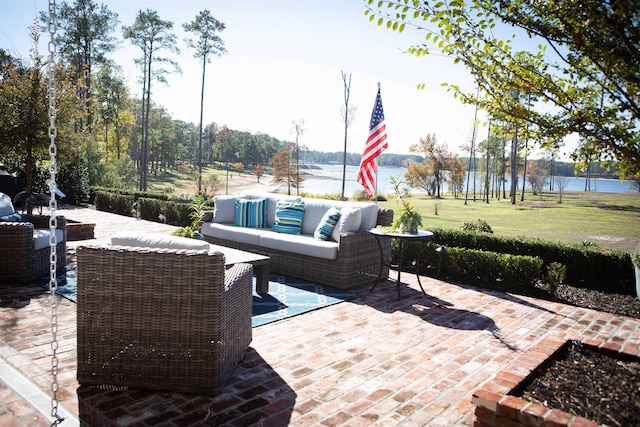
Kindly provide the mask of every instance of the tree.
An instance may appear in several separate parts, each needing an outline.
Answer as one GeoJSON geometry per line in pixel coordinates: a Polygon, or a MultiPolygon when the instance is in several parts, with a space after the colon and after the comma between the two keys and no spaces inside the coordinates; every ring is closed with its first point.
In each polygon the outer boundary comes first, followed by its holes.
{"type": "Polygon", "coordinates": [[[343,163],[343,174],[342,183],[341,200],[345,200],[346,169],[347,157],[348,128],[352,123],[356,108],[349,105],[351,81],[351,74],[349,74],[348,80],[344,71],[341,71],[344,87],[344,99],[345,103],[342,109],[342,115],[344,123],[344,140],[343,163]]]}
{"type": "Polygon", "coordinates": [[[271,161],[273,166],[272,183],[277,184],[285,184],[287,187],[287,194],[291,195],[291,188],[292,186],[296,188],[302,180],[299,176],[298,179],[294,179],[296,174],[297,166],[295,157],[292,156],[292,148],[290,143],[286,148],[278,152],[272,156],[271,161]]]}
{"type": "Polygon", "coordinates": [[[559,204],[562,204],[563,200],[563,196],[565,189],[567,185],[567,177],[563,176],[559,176],[556,181],[556,187],[559,193],[559,204]]]}
{"type": "Polygon", "coordinates": [[[427,166],[423,163],[411,162],[408,166],[405,175],[406,184],[413,188],[421,188],[426,191],[429,196],[434,196],[436,189],[435,179],[427,166]]]}
{"type": "MultiPolygon", "coordinates": [[[[10,160],[19,167],[19,172],[25,176],[26,193],[36,190],[44,191],[44,188],[32,188],[34,170],[39,159],[47,156],[50,140],[48,135],[50,123],[49,116],[48,84],[46,75],[43,71],[43,61],[37,50],[39,35],[38,29],[35,25],[29,28],[33,46],[31,50],[31,66],[24,66],[18,61],[9,61],[18,67],[7,65],[0,80],[0,116],[0,161],[10,160]]],[[[76,96],[74,81],[71,75],[60,63],[55,71],[57,86],[56,98],[57,160],[61,167],[71,158],[71,149],[77,145],[78,136],[71,128],[71,123],[82,115],[82,111],[77,107],[81,104],[76,96]]]]}
{"type": "Polygon", "coordinates": [[[258,164],[254,170],[254,174],[257,178],[257,183],[261,182],[260,181],[260,177],[264,174],[264,170],[261,165],[258,164]]]}
{"type": "Polygon", "coordinates": [[[189,47],[195,49],[194,57],[202,59],[202,83],[201,88],[200,111],[199,139],[198,148],[198,191],[202,191],[202,144],[203,122],[204,95],[206,68],[206,64],[211,62],[211,55],[219,56],[226,52],[224,43],[217,33],[225,29],[224,23],[220,22],[212,16],[209,10],[205,10],[200,12],[192,22],[183,24],[184,31],[197,34],[198,40],[186,39],[187,43],[189,47]]]}
{"type": "Polygon", "coordinates": [[[415,0],[369,0],[367,13],[373,21],[378,14],[378,24],[403,32],[408,25],[426,32],[424,44],[409,47],[409,52],[418,56],[428,54],[433,46],[467,67],[481,89],[481,94],[467,93],[453,83],[448,87],[463,102],[477,105],[489,113],[515,118],[530,125],[532,132],[541,136],[541,144],[551,144],[574,132],[593,141],[607,158],[617,160],[623,175],[640,175],[640,77],[637,72],[637,59],[640,55],[640,9],[637,2],[589,0],[577,2],[548,2],[533,0],[480,0],[443,2],[415,0]],[[534,39],[528,45],[538,43],[537,51],[516,50],[516,34],[503,40],[496,37],[497,32],[510,34],[509,27],[519,30],[520,34],[534,39]],[[540,108],[540,102],[532,106],[520,101],[514,108],[507,101],[505,95],[514,90],[534,95],[550,107],[540,108]]]}
{"type": "Polygon", "coordinates": [[[111,151],[116,159],[120,159],[125,152],[127,147],[125,141],[130,140],[135,120],[130,111],[132,104],[127,87],[123,78],[117,73],[118,67],[113,67],[109,64],[104,64],[97,74],[95,83],[96,93],[95,99],[100,107],[99,114],[99,121],[103,128],[104,132],[104,147],[105,159],[109,160],[111,151]]]}
{"type": "Polygon", "coordinates": [[[543,189],[546,184],[546,178],[538,163],[532,160],[528,160],[528,166],[527,171],[529,184],[531,188],[534,195],[538,195],[542,198],[543,189]]]}
{"type": "Polygon", "coordinates": [[[448,185],[456,200],[463,191],[463,186],[465,181],[466,165],[463,160],[458,158],[451,159],[449,178],[448,185]]]}
{"type": "MultiPolygon", "coordinates": [[[[63,1],[56,16],[58,29],[56,43],[62,56],[75,71],[77,80],[84,84],[78,86],[79,90],[78,94],[84,103],[87,113],[87,120],[86,125],[91,131],[94,111],[92,95],[92,75],[95,65],[107,64],[106,54],[115,50],[115,38],[111,35],[119,22],[116,13],[112,12],[103,3],[99,6],[92,0],[76,0],[72,5],[63,1]]],[[[40,15],[41,22],[48,23],[49,15],[43,11],[40,15]]],[[[43,26],[43,32],[49,29],[43,26]]],[[[79,131],[83,129],[80,123],[79,131]]]]}
{"type": "Polygon", "coordinates": [[[300,162],[299,151],[299,139],[303,136],[306,131],[306,123],[304,119],[298,119],[296,120],[292,120],[292,126],[291,131],[295,136],[295,148],[296,152],[295,161],[295,173],[296,179],[295,181],[296,195],[299,195],[300,183],[304,180],[300,178],[299,166],[300,162]]]}
{"type": "Polygon", "coordinates": [[[159,19],[158,13],[147,8],[145,11],[139,11],[133,25],[123,27],[124,38],[130,40],[132,44],[140,48],[143,53],[141,60],[143,67],[143,75],[144,87],[143,92],[142,135],[139,190],[147,191],[148,154],[149,144],[149,118],[151,106],[151,83],[153,79],[163,82],[167,80],[163,77],[168,71],[162,67],[156,70],[152,68],[153,64],[170,64],[177,73],[180,69],[176,62],[170,58],[154,56],[162,49],[175,53],[179,53],[175,35],[169,31],[173,28],[173,22],[159,19]]]}
{"type": "Polygon", "coordinates": [[[434,180],[435,190],[435,194],[437,198],[441,198],[441,189],[443,181],[446,180],[446,171],[449,166],[449,158],[450,158],[446,144],[438,144],[435,134],[428,134],[423,138],[421,137],[418,144],[414,144],[409,147],[409,151],[422,154],[425,158],[424,163],[427,169],[428,174],[432,176],[434,180]]]}

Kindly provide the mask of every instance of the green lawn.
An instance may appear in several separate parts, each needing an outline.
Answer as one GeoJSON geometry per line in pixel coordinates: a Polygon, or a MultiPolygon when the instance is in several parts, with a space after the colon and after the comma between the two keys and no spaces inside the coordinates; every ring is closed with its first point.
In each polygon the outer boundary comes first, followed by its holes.
{"type": "MultiPolygon", "coordinates": [[[[491,198],[488,204],[477,199],[464,202],[464,197],[457,199],[448,194],[441,199],[435,199],[425,195],[414,195],[409,199],[419,210],[423,217],[423,229],[438,227],[460,229],[464,223],[482,219],[490,225],[496,235],[534,237],[548,240],[579,244],[585,241],[597,243],[600,247],[630,252],[640,243],[640,193],[571,192],[563,194],[563,203],[559,204],[559,194],[555,192],[544,192],[542,199],[527,192],[525,196],[525,201],[521,203],[519,196],[516,205],[511,205],[509,199],[497,200],[491,198]]],[[[176,196],[193,196],[198,184],[193,176],[183,175],[174,170],[168,173],[149,177],[149,191],[165,191],[170,188],[176,196]]],[[[225,194],[225,169],[209,167],[203,170],[203,176],[217,175],[220,183],[218,194],[225,194]]],[[[398,210],[399,206],[396,202],[394,196],[389,196],[389,202],[379,202],[380,206],[398,210]]],[[[247,185],[254,182],[253,177],[247,185]]]]}
{"type": "MultiPolygon", "coordinates": [[[[560,205],[558,193],[545,193],[542,199],[529,193],[525,193],[525,201],[512,205],[508,199],[498,201],[492,198],[488,204],[479,200],[468,200],[465,206],[464,198],[456,199],[448,195],[441,199],[434,199],[424,195],[414,195],[410,200],[419,210],[423,217],[423,228],[460,228],[464,223],[482,219],[490,225],[496,235],[534,237],[546,240],[579,243],[586,241],[596,243],[601,247],[631,252],[640,241],[640,193],[615,193],[575,192],[563,194],[563,204],[560,205]]],[[[379,202],[381,206],[397,210],[398,206],[395,200],[391,198],[386,202],[379,202]]]]}

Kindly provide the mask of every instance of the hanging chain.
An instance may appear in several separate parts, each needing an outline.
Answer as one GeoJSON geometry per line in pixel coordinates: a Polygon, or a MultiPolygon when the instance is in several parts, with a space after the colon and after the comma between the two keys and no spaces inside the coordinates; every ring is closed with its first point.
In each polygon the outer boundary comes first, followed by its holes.
{"type": "Polygon", "coordinates": [[[56,238],[57,220],[56,183],[57,161],[56,157],[57,153],[56,142],[57,131],[56,124],[56,85],[55,74],[56,64],[55,57],[56,51],[55,36],[56,32],[55,13],[56,5],[55,0],[49,0],[49,14],[48,29],[50,36],[50,40],[48,44],[49,57],[48,70],[48,87],[49,107],[48,111],[49,123],[48,133],[50,140],[49,150],[50,160],[49,168],[50,178],[49,188],[50,192],[50,199],[49,203],[50,213],[49,223],[50,233],[49,243],[50,247],[50,278],[49,283],[51,302],[51,326],[52,338],[51,345],[52,355],[51,370],[52,376],[51,389],[52,393],[51,406],[52,426],[58,425],[65,419],[58,415],[58,404],[57,393],[59,388],[58,377],[58,323],[58,301],[56,292],[58,285],[56,276],[57,264],[57,243],[56,238]]]}

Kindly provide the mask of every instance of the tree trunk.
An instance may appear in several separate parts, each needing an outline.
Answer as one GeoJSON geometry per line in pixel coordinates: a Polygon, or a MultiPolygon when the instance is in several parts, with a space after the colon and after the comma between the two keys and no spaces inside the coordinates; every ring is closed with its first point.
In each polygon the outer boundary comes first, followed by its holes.
{"type": "Polygon", "coordinates": [[[201,193],[202,189],[202,145],[203,123],[203,116],[204,94],[205,83],[206,61],[206,55],[203,55],[202,81],[201,88],[200,113],[199,135],[198,154],[198,192],[201,193]]]}
{"type": "Polygon", "coordinates": [[[517,178],[518,174],[517,161],[517,148],[518,144],[517,140],[518,134],[518,129],[516,124],[516,130],[514,136],[512,140],[511,157],[511,179],[510,194],[511,204],[516,204],[517,194],[517,178]]]}

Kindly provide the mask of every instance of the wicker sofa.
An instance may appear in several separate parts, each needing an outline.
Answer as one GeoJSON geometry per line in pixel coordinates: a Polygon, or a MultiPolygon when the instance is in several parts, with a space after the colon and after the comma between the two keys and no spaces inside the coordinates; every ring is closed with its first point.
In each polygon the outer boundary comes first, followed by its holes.
{"type": "Polygon", "coordinates": [[[122,386],[213,395],[220,391],[252,341],[251,319],[252,311],[252,267],[248,264],[236,264],[225,271],[223,254],[206,250],[173,249],[112,245],[96,245],[77,247],[77,377],[80,384],[122,386]]]}
{"type": "MultiPolygon", "coordinates": [[[[46,215],[29,215],[16,213],[8,195],[0,192],[0,282],[27,283],[33,280],[47,275],[50,270],[51,251],[49,246],[50,232],[50,217],[46,215]]],[[[57,215],[56,220],[56,270],[63,270],[66,265],[66,220],[64,216],[57,215]]]]}
{"type": "MultiPolygon", "coordinates": [[[[380,208],[374,203],[348,202],[290,196],[272,193],[256,193],[236,196],[223,196],[215,198],[215,211],[207,213],[201,231],[208,242],[268,256],[271,258],[271,272],[299,278],[344,289],[351,288],[363,284],[368,284],[388,275],[388,267],[383,266],[381,271],[381,251],[375,239],[367,230],[380,225],[391,225],[393,218],[393,210],[380,208]],[[273,226],[276,221],[276,207],[279,201],[294,202],[298,200],[304,201],[304,215],[299,236],[274,231],[273,226]],[[252,228],[235,225],[236,201],[240,199],[261,200],[266,200],[266,222],[263,227],[252,228]],[[325,215],[332,207],[344,212],[348,210],[352,213],[360,210],[361,219],[355,228],[343,227],[344,214],[328,241],[320,241],[314,238],[314,232],[325,215]]],[[[390,256],[391,246],[389,242],[381,248],[385,259],[390,256]]]]}

